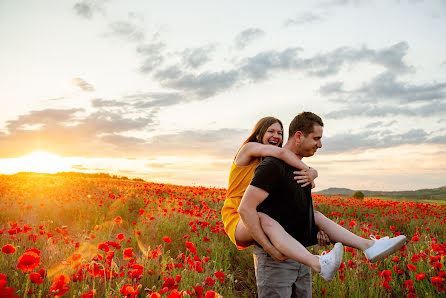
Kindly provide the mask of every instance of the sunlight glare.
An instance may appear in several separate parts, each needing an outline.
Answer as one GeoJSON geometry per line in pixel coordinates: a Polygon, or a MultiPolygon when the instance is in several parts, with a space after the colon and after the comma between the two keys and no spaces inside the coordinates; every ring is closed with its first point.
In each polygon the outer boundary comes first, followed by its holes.
{"type": "Polygon", "coordinates": [[[17,158],[4,159],[2,163],[3,164],[2,171],[7,174],[12,174],[20,172],[50,173],[53,174],[58,172],[69,171],[73,170],[71,166],[67,160],[55,154],[50,153],[46,152],[37,151],[24,156],[17,158]]]}

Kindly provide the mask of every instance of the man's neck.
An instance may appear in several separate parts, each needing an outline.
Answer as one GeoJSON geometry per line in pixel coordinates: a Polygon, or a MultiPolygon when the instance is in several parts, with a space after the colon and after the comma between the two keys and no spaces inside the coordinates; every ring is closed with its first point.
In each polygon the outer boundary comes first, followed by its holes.
{"type": "Polygon", "coordinates": [[[300,159],[304,158],[302,157],[304,156],[302,156],[298,153],[298,149],[296,145],[289,141],[282,147],[284,148],[291,151],[292,152],[300,159]]]}

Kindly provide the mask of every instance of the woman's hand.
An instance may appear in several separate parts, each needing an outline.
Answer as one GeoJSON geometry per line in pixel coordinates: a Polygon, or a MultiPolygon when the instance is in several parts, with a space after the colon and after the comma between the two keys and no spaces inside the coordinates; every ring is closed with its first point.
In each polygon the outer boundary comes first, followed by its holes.
{"type": "Polygon", "coordinates": [[[311,168],[307,169],[309,170],[294,171],[293,174],[297,175],[293,178],[298,181],[296,182],[300,184],[302,183],[301,187],[304,187],[308,185],[313,183],[314,179],[318,177],[318,173],[315,169],[311,168]]]}
{"type": "Polygon", "coordinates": [[[321,246],[327,246],[331,242],[328,236],[324,231],[320,230],[319,231],[317,234],[318,244],[321,246]]]}

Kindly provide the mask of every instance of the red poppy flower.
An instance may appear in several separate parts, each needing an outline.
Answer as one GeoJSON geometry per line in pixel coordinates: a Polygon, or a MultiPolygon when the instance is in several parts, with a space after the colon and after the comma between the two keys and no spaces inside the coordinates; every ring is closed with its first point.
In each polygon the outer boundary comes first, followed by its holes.
{"type": "Polygon", "coordinates": [[[96,290],[94,289],[91,290],[91,291],[87,293],[83,293],[81,297],[84,298],[92,298],[96,296],[97,296],[96,290]]]}
{"type": "Polygon", "coordinates": [[[59,297],[63,295],[70,290],[70,287],[66,286],[69,283],[70,279],[67,275],[63,274],[61,274],[56,276],[55,275],[52,286],[50,288],[50,293],[54,293],[59,297]]]}
{"type": "Polygon", "coordinates": [[[137,288],[136,289],[130,285],[128,284],[126,284],[121,288],[120,293],[127,297],[135,297],[139,292],[137,288]]]}
{"type": "Polygon", "coordinates": [[[413,281],[411,280],[406,280],[404,284],[404,288],[409,289],[413,288],[413,281]]]}
{"type": "Polygon", "coordinates": [[[19,261],[16,267],[24,272],[30,272],[34,270],[36,268],[40,266],[40,256],[36,253],[33,251],[28,250],[28,251],[18,258],[18,262],[19,261]]]}
{"type": "Polygon", "coordinates": [[[30,273],[29,277],[30,277],[31,282],[36,284],[39,285],[43,283],[44,279],[41,275],[41,274],[33,272],[34,273],[30,273]]]}
{"type": "Polygon", "coordinates": [[[116,217],[113,221],[118,224],[121,224],[122,223],[122,219],[119,215],[118,217],[116,217]]]}
{"type": "Polygon", "coordinates": [[[133,249],[134,248],[126,248],[125,250],[124,248],[123,255],[123,259],[126,260],[130,259],[134,256],[133,249]]]}
{"type": "Polygon", "coordinates": [[[116,236],[116,240],[121,241],[122,241],[126,238],[124,234],[122,233],[121,233],[116,236]]]}
{"type": "Polygon", "coordinates": [[[382,284],[385,289],[391,290],[392,288],[389,284],[389,282],[388,281],[384,281],[383,284],[382,284]]]}
{"type": "Polygon", "coordinates": [[[12,245],[10,244],[8,244],[2,247],[2,252],[6,254],[12,254],[16,252],[16,248],[12,245]]]}
{"type": "Polygon", "coordinates": [[[204,285],[213,286],[215,283],[214,279],[210,277],[208,277],[203,283],[204,285]]]}
{"type": "Polygon", "coordinates": [[[420,274],[416,274],[415,276],[418,281],[424,280],[426,278],[426,274],[424,273],[418,273],[420,274]]]}
{"type": "Polygon", "coordinates": [[[219,271],[215,272],[214,274],[220,282],[221,283],[223,283],[225,279],[225,274],[223,272],[219,271]]]}
{"type": "Polygon", "coordinates": [[[181,298],[182,296],[183,291],[179,292],[177,291],[179,290],[175,289],[171,291],[166,297],[167,298],[181,298]]]}
{"type": "Polygon", "coordinates": [[[171,239],[167,236],[163,236],[162,239],[164,242],[170,244],[171,243],[171,239]]]}
{"type": "Polygon", "coordinates": [[[206,298],[213,298],[218,297],[218,294],[216,292],[212,291],[207,291],[205,297],[206,298]]]}
{"type": "Polygon", "coordinates": [[[411,264],[408,264],[407,267],[410,271],[416,271],[417,268],[415,268],[417,267],[411,264]]]}

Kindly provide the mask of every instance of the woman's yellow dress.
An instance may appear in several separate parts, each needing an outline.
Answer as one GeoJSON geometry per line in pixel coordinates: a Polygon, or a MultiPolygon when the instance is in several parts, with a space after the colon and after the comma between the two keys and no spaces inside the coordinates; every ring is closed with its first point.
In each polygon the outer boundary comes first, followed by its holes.
{"type": "Polygon", "coordinates": [[[249,186],[254,174],[256,167],[260,164],[261,160],[259,160],[248,165],[244,166],[239,166],[233,163],[230,171],[229,178],[228,188],[224,205],[221,211],[223,221],[226,233],[227,233],[231,241],[236,245],[238,249],[245,249],[246,247],[237,244],[235,238],[235,231],[240,218],[240,216],[237,210],[247,187],[249,186]]]}

